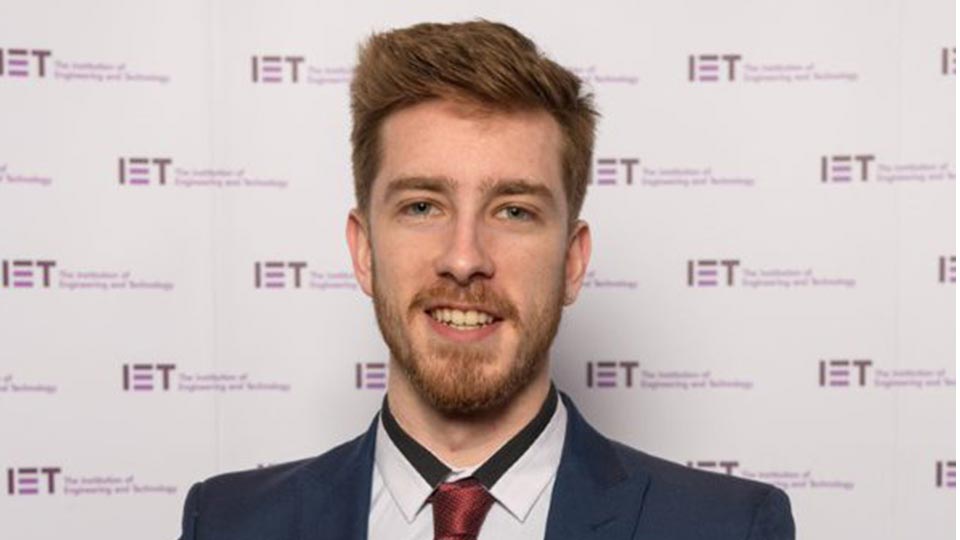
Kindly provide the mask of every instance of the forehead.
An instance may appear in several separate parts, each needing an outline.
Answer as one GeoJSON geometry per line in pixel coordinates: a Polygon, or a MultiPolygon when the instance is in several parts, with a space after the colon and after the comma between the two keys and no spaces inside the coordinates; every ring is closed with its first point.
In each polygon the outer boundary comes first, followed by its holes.
{"type": "Polygon", "coordinates": [[[547,111],[488,111],[445,100],[433,100],[399,110],[387,117],[382,126],[380,169],[373,187],[374,199],[385,193],[387,186],[393,179],[415,177],[440,177],[454,179],[460,190],[488,187],[491,179],[525,179],[533,183],[542,184],[554,193],[558,201],[564,201],[561,164],[562,134],[557,121],[547,111]]]}

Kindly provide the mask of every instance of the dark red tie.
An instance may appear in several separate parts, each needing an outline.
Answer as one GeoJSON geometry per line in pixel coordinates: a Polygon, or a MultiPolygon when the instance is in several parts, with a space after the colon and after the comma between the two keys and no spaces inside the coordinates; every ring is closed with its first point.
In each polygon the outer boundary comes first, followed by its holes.
{"type": "Polygon", "coordinates": [[[476,478],[469,477],[459,481],[439,485],[429,499],[433,506],[434,526],[434,540],[476,540],[481,526],[486,515],[495,500],[476,478]]]}

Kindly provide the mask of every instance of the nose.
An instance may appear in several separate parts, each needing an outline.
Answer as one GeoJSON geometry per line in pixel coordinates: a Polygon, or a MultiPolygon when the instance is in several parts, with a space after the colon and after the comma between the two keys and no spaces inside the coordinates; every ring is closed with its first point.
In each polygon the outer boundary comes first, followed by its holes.
{"type": "Polygon", "coordinates": [[[452,279],[462,286],[467,286],[475,279],[492,277],[494,272],[494,264],[484,238],[483,230],[477,219],[472,216],[461,214],[456,221],[445,241],[442,253],[436,260],[435,268],[437,275],[452,279]]]}

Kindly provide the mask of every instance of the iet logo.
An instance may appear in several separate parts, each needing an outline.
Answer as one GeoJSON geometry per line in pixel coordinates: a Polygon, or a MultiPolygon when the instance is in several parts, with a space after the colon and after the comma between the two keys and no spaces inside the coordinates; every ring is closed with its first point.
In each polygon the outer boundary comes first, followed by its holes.
{"type": "Polygon", "coordinates": [[[714,472],[721,472],[728,475],[734,475],[734,470],[739,467],[739,462],[731,460],[719,461],[703,460],[705,461],[688,461],[687,466],[692,468],[714,472]]]}
{"type": "Polygon", "coordinates": [[[252,79],[253,83],[279,83],[287,81],[294,83],[299,83],[300,66],[306,59],[302,56],[261,55],[251,57],[252,79]]]}
{"type": "Polygon", "coordinates": [[[270,289],[281,288],[285,288],[292,283],[293,288],[301,288],[302,271],[307,267],[307,263],[302,261],[262,261],[260,262],[255,262],[255,278],[254,282],[255,288],[265,288],[270,289]]]}
{"type": "Polygon", "coordinates": [[[0,48],[0,76],[13,77],[30,77],[33,70],[34,76],[40,78],[45,78],[46,74],[46,60],[51,54],[50,50],[16,48],[10,48],[4,49],[0,48]],[[30,69],[32,64],[34,69],[30,69]]]}
{"type": "Polygon", "coordinates": [[[944,47],[941,51],[941,71],[943,75],[955,75],[956,60],[955,47],[944,47]]]}
{"type": "Polygon", "coordinates": [[[947,488],[954,489],[956,486],[956,466],[955,461],[936,461],[936,487],[941,488],[947,488]]]}
{"type": "Polygon", "coordinates": [[[743,57],[739,54],[700,54],[700,55],[688,55],[688,80],[692,82],[707,82],[730,81],[736,80],[737,70],[737,64],[743,57]]]}
{"type": "Polygon", "coordinates": [[[172,163],[172,158],[158,158],[132,157],[130,158],[119,158],[118,164],[119,168],[118,173],[118,180],[121,185],[148,185],[155,182],[165,186],[166,180],[167,169],[172,163]]]}
{"type": "Polygon", "coordinates": [[[594,173],[589,179],[590,184],[596,183],[596,185],[616,185],[619,181],[631,186],[634,182],[634,167],[640,163],[640,158],[597,158],[594,173]]]}
{"type": "Polygon", "coordinates": [[[939,283],[955,283],[956,275],[955,255],[951,255],[949,256],[943,256],[939,257],[938,272],[938,279],[939,283]]]}
{"type": "Polygon", "coordinates": [[[356,375],[355,386],[359,389],[382,389],[386,388],[387,366],[385,362],[368,362],[364,363],[356,363],[355,367],[356,375]]]}
{"type": "Polygon", "coordinates": [[[875,160],[875,156],[871,154],[861,154],[857,155],[845,155],[821,156],[821,182],[836,182],[840,183],[849,182],[854,180],[867,181],[870,177],[870,164],[875,160]]]}
{"type": "Polygon", "coordinates": [[[59,467],[20,467],[7,469],[7,491],[9,495],[25,495],[54,494],[56,490],[56,478],[63,470],[59,467]]]}
{"type": "Polygon", "coordinates": [[[634,369],[639,367],[639,361],[598,361],[598,362],[587,362],[586,382],[588,388],[615,388],[622,382],[623,386],[627,388],[632,388],[634,384],[634,369]]]}
{"type": "Polygon", "coordinates": [[[872,360],[864,359],[846,360],[848,359],[839,359],[835,360],[823,360],[819,361],[819,386],[824,387],[842,387],[857,386],[861,387],[866,386],[867,376],[868,371],[872,364],[872,360]]]}
{"type": "Polygon", "coordinates": [[[36,286],[46,288],[50,288],[50,270],[56,266],[56,262],[51,260],[0,260],[0,284],[4,288],[32,288],[36,286]]]}
{"type": "Polygon", "coordinates": [[[160,389],[164,391],[169,391],[171,379],[170,375],[176,368],[176,364],[125,364],[122,366],[123,386],[123,391],[152,391],[160,389]],[[155,385],[157,382],[161,383],[159,387],[155,385]]]}
{"type": "Polygon", "coordinates": [[[729,287],[734,286],[735,270],[740,264],[740,260],[730,259],[719,259],[717,260],[705,259],[699,260],[687,260],[687,283],[689,287],[714,287],[723,284],[729,287]]]}

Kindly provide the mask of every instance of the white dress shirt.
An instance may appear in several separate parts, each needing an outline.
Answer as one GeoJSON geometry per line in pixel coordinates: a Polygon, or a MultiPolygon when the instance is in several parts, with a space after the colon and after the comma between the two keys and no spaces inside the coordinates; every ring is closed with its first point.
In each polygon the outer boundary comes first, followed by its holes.
{"type": "MultiPolygon", "coordinates": [[[[553,485],[561,457],[567,422],[567,414],[562,401],[558,399],[556,409],[548,423],[527,450],[506,470],[489,491],[495,500],[482,525],[478,540],[527,540],[544,538],[553,485]]],[[[434,490],[393,442],[385,429],[381,414],[376,435],[375,456],[367,537],[371,540],[433,540],[433,510],[427,499],[434,490]]],[[[452,482],[470,476],[483,462],[470,467],[462,468],[449,467],[451,471],[443,481],[452,482]]]]}

